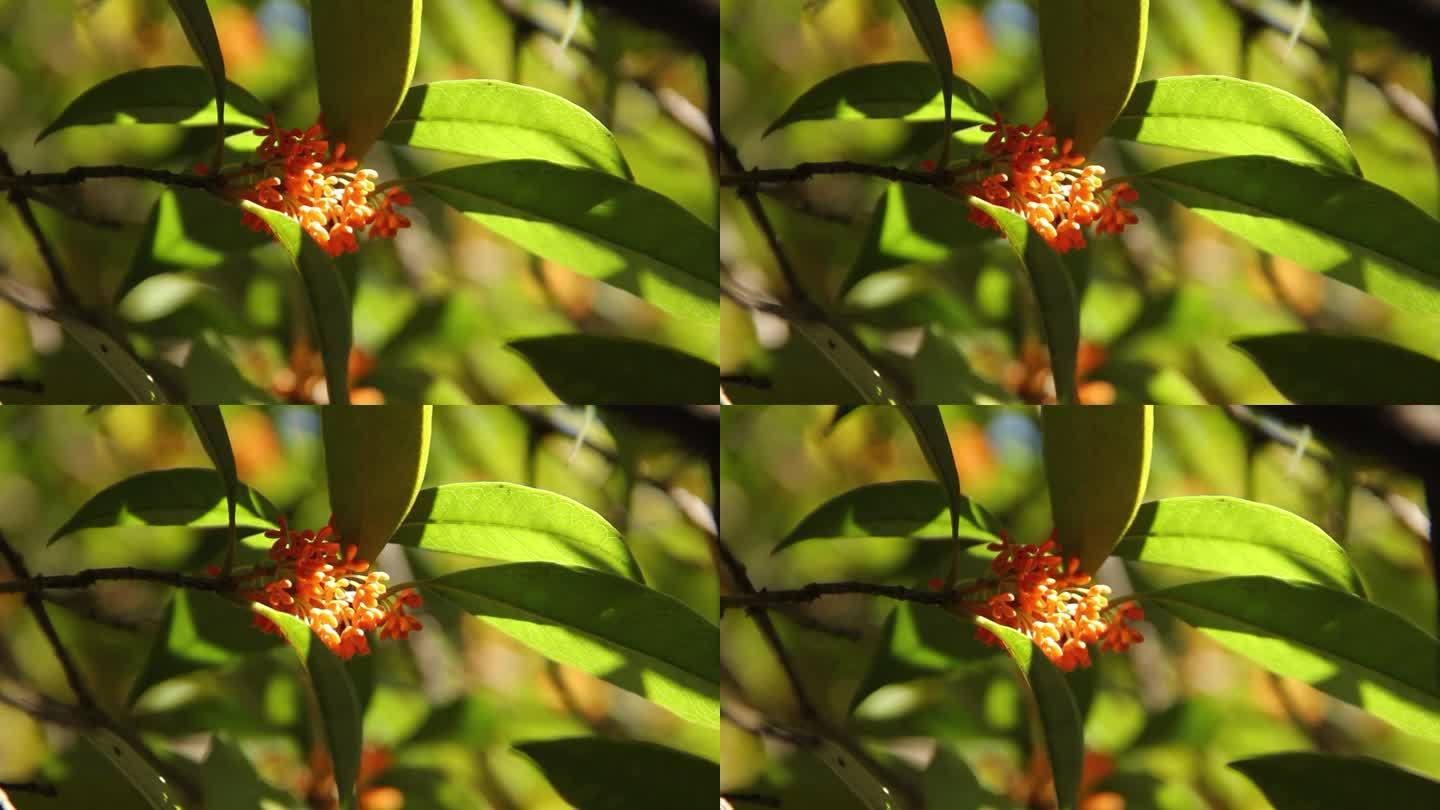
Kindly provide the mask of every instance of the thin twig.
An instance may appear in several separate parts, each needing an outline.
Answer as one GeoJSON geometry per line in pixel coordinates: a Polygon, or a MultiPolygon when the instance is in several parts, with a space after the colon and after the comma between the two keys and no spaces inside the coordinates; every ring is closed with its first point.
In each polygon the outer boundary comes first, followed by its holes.
{"type": "Polygon", "coordinates": [[[851,594],[881,596],[895,600],[934,605],[946,605],[955,602],[959,593],[955,590],[933,591],[855,581],[810,583],[799,588],[787,590],[773,590],[761,589],[751,593],[721,596],[721,608],[744,608],[752,610],[799,603],[811,602],[825,596],[851,594]]]}
{"type": "Polygon", "coordinates": [[[222,187],[227,180],[221,175],[203,175],[191,173],[179,173],[162,170],[122,165],[75,166],[62,172],[28,173],[0,178],[0,191],[13,191],[55,186],[76,185],[92,179],[123,178],[146,180],[167,185],[213,190],[222,187]]]}
{"type": "MultiPolygon", "coordinates": [[[[814,305],[809,303],[809,297],[783,247],[773,224],[759,199],[756,185],[740,185],[738,190],[740,199],[765,237],[794,302],[806,304],[808,309],[815,309],[814,305]]],[[[721,156],[722,164],[730,170],[745,175],[746,171],[735,145],[721,132],[716,132],[716,140],[721,156]]],[[[726,174],[721,176],[721,186],[725,185],[726,174]]]]}
{"type": "Polygon", "coordinates": [[[14,593],[39,594],[43,591],[87,588],[103,581],[139,581],[161,583],[175,587],[224,593],[235,589],[234,578],[193,576],[176,572],[130,567],[88,568],[75,574],[30,576],[20,574],[21,569],[16,569],[17,579],[0,583],[0,593],[14,593]]]}
{"type": "Polygon", "coordinates": [[[53,784],[37,781],[29,781],[27,782],[0,782],[0,792],[25,792],[50,797],[58,796],[57,788],[53,784]]]}
{"type": "Polygon", "coordinates": [[[830,161],[826,162],[804,162],[788,168],[748,169],[736,168],[731,172],[720,175],[721,187],[735,187],[741,189],[753,189],[762,185],[769,185],[806,182],[818,176],[841,175],[870,176],[896,181],[941,188],[949,187],[953,182],[953,172],[932,172],[904,169],[899,167],[850,161],[830,161]]]}
{"type": "Polygon", "coordinates": [[[62,303],[72,309],[80,311],[81,307],[79,299],[65,276],[58,257],[40,227],[27,198],[19,186],[10,185],[18,180],[7,154],[0,149],[0,190],[10,190],[9,199],[16,210],[26,230],[30,233],[62,303]]]}

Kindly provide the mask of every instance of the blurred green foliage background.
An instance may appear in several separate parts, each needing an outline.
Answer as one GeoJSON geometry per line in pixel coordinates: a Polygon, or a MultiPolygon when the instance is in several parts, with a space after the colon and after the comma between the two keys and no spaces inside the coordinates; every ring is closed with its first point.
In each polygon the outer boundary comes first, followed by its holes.
{"type": "MultiPolygon", "coordinates": [[[[1095,667],[1066,675],[1076,696],[1093,695],[1086,719],[1085,810],[1270,807],[1255,786],[1225,763],[1261,753],[1316,749],[1370,756],[1440,778],[1440,746],[1400,732],[1295,680],[1276,678],[1147,605],[1146,641],[1124,655],[1098,655],[1095,667]]],[[[909,428],[895,409],[866,406],[834,422],[835,407],[735,406],[723,412],[721,531],[758,588],[795,588],[809,582],[855,580],[919,587],[944,574],[949,563],[949,539],[907,542],[886,538],[804,542],[771,557],[771,551],[813,508],[846,491],[871,482],[933,478],[909,428]]],[[[1436,594],[1429,572],[1419,482],[1378,465],[1357,466],[1313,440],[1301,451],[1265,440],[1221,408],[1157,407],[1152,467],[1145,500],[1201,493],[1245,497],[1287,509],[1323,527],[1345,547],[1372,600],[1435,634],[1436,594]]],[[[989,655],[944,677],[885,687],[860,704],[849,728],[904,767],[923,772],[937,746],[962,756],[990,797],[979,806],[1051,807],[1046,769],[1030,760],[1029,695],[1018,685],[1010,659],[996,650],[989,655]]],[[[1040,543],[1051,531],[1037,416],[1026,408],[943,407],[963,493],[996,515],[1015,543],[1040,543]]],[[[895,603],[873,596],[832,596],[773,616],[810,695],[831,717],[842,717],[867,671],[880,626],[895,603]]],[[[840,810],[862,806],[817,758],[726,722],[722,729],[722,790],[779,796],[787,810],[840,810]]],[[[722,663],[728,676],[727,713],[749,724],[761,717],[783,723],[799,716],[783,672],[749,616],[736,609],[722,619],[722,663]]],[[[1195,573],[1111,559],[1099,574],[1119,595],[1178,583],[1195,573]]],[[[972,633],[958,621],[955,632],[972,633]]]]}
{"type": "MultiPolygon", "coordinates": [[[[423,629],[406,642],[376,642],[373,653],[346,664],[357,683],[374,685],[365,715],[365,749],[379,766],[361,780],[370,788],[392,786],[403,790],[406,808],[564,808],[538,770],[509,748],[518,742],[593,734],[651,740],[714,760],[718,755],[718,736],[578,670],[550,663],[481,622],[427,599],[423,629]]],[[[436,407],[426,487],[462,481],[499,480],[526,483],[574,498],[601,513],[622,531],[650,586],[681,600],[712,622],[717,618],[716,586],[703,532],[682,512],[674,493],[689,492],[703,511],[713,505],[710,460],[645,420],[643,412],[601,411],[588,424],[585,413],[567,409],[517,410],[496,406],[479,408],[436,407]],[[583,445],[569,435],[584,428],[583,445]]],[[[146,470],[209,464],[181,408],[110,407],[92,413],[78,407],[7,407],[0,410],[0,528],[36,573],[58,574],[99,566],[134,566],[199,573],[222,554],[225,533],[164,528],[87,530],[47,547],[47,539],[82,503],[112,483],[146,470]]],[[[203,758],[213,732],[238,741],[260,774],[282,789],[298,791],[310,780],[306,702],[292,653],[283,649],[247,658],[235,667],[185,676],[150,690],[136,706],[132,723],[161,749],[192,759],[203,758]]],[[[59,784],[60,801],[15,794],[23,808],[147,807],[119,773],[66,729],[43,725],[9,702],[35,703],[34,691],[70,701],[63,674],[21,597],[6,595],[0,606],[0,782],[41,778],[59,784]]],[[[169,590],[143,583],[111,582],[87,590],[58,593],[50,611],[61,635],[103,704],[120,707],[147,654],[169,590]]],[[[297,528],[323,526],[329,516],[318,412],[306,407],[225,407],[240,479],[272,500],[297,528]]],[[[376,564],[400,580],[483,564],[481,560],[390,547],[376,564]]]]}

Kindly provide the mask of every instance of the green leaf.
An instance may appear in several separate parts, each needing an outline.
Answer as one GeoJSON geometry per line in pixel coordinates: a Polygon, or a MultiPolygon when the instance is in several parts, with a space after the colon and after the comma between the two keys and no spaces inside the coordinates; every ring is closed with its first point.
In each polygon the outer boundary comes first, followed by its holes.
{"type": "Polygon", "coordinates": [[[590,673],[641,696],[687,720],[711,728],[719,728],[719,630],[680,601],[627,579],[588,569],[536,562],[506,564],[449,574],[422,584],[422,589],[477,616],[546,657],[590,673]]]}
{"type": "Polygon", "coordinates": [[[913,433],[926,460],[946,494],[949,503],[951,536],[955,540],[959,539],[960,526],[966,512],[968,502],[961,493],[958,472],[956,468],[948,435],[939,407],[935,405],[917,405],[901,403],[898,407],[913,433]]]}
{"type": "Polygon", "coordinates": [[[988,649],[975,638],[973,628],[940,606],[901,602],[886,620],[868,670],[851,701],[852,711],[873,693],[885,686],[924,678],[941,677],[988,655],[988,649]]]}
{"type": "Polygon", "coordinates": [[[119,770],[145,800],[148,805],[156,810],[182,810],[181,796],[176,794],[166,780],[128,741],[107,728],[94,726],[80,728],[79,733],[119,770]]]}
{"type": "Polygon", "coordinates": [[[583,504],[559,494],[512,483],[496,482],[477,482],[446,485],[422,490],[390,542],[421,549],[510,562],[549,562],[590,568],[643,582],[643,577],[620,532],[599,514],[583,504]]]}
{"type": "Polygon", "coordinates": [[[139,675],[132,684],[128,701],[133,704],[153,685],[196,671],[227,665],[247,655],[274,648],[276,639],[254,627],[251,614],[239,605],[221,596],[203,591],[177,589],[168,604],[161,626],[139,675]]]}
{"type": "Polygon", "coordinates": [[[934,67],[943,97],[943,118],[945,125],[947,143],[953,118],[954,84],[953,65],[948,40],[935,0],[898,0],[919,43],[934,67]]]}
{"type": "Polygon", "coordinates": [[[296,270],[302,283],[315,338],[322,357],[329,404],[349,405],[348,367],[352,344],[352,315],[349,293],[333,261],[310,239],[303,237],[299,222],[280,212],[268,209],[247,200],[240,203],[244,210],[262,218],[296,270]]]}
{"type": "Polygon", "coordinates": [[[672,201],[640,185],[602,172],[531,160],[518,160],[441,170],[414,183],[527,251],[640,296],[675,317],[692,321],[709,333],[718,330],[718,263],[715,230],[672,201]]]}
{"type": "Polygon", "coordinates": [[[590,810],[633,810],[640,807],[671,808],[698,808],[715,798],[720,775],[718,764],[685,752],[648,742],[582,737],[522,743],[514,747],[538,767],[563,799],[575,807],[590,810]]]}
{"type": "Polygon", "coordinates": [[[239,482],[233,451],[220,407],[216,405],[191,405],[185,406],[192,425],[206,452],[225,486],[230,535],[229,540],[232,553],[238,541],[236,517],[239,482]]]}
{"type": "Polygon", "coordinates": [[[343,808],[349,810],[355,806],[355,793],[363,740],[362,718],[354,687],[343,664],[327,646],[316,637],[308,625],[296,617],[255,602],[251,608],[257,613],[275,623],[297,656],[308,677],[310,691],[315,699],[325,743],[328,748],[343,808]]]}
{"type": "Polygon", "coordinates": [[[536,88],[495,80],[477,79],[434,82],[411,87],[390,123],[380,137],[388,142],[498,160],[536,159],[569,166],[587,167],[629,179],[631,172],[609,130],[583,108],[562,97],[536,88]]]}
{"type": "Polygon", "coordinates": [[[1074,139],[1075,151],[1085,153],[1105,134],[1132,94],[1144,55],[1148,16],[1148,0],[1044,0],[1038,9],[1046,95],[1057,137],[1074,139]]]}
{"type": "Polygon", "coordinates": [[[328,407],[320,410],[330,503],[336,530],[344,543],[358,545],[360,558],[373,561],[416,502],[426,469],[430,443],[432,405],[328,407]]]}
{"type": "MultiPolygon", "coordinates": [[[[944,90],[934,65],[920,62],[891,62],[864,65],[830,76],[803,93],[766,131],[765,136],[792,124],[804,121],[874,119],[897,119],[913,122],[936,122],[945,120],[944,90]]],[[[980,90],[952,75],[951,81],[954,88],[952,120],[975,124],[993,122],[994,105],[980,90]]]]}
{"type": "Polygon", "coordinates": [[[1228,155],[1263,155],[1299,163],[1318,164],[1359,176],[1360,168],[1341,129],[1328,117],[1305,100],[1269,85],[1223,76],[1175,76],[1140,83],[1108,132],[1109,136],[1148,144],[1228,155]]]}
{"type": "Polygon", "coordinates": [[[202,781],[205,797],[205,810],[277,810],[290,804],[293,798],[263,781],[242,750],[225,736],[217,734],[212,739],[210,750],[201,768],[202,781]]]}
{"type": "Polygon", "coordinates": [[[106,333],[75,316],[57,311],[54,316],[67,336],[82,348],[114,379],[136,404],[167,404],[168,399],[157,381],[130,351],[106,333]]]}
{"type": "MultiPolygon", "coordinates": [[[[773,553],[805,540],[869,537],[932,539],[936,538],[951,539],[951,502],[946,489],[934,481],[916,480],[878,483],[861,486],[829,500],[810,513],[774,548],[773,553]]],[[[958,538],[994,543],[1000,540],[998,522],[979,504],[962,496],[959,500],[958,538]]]]}
{"type": "Polygon", "coordinates": [[[1440,740],[1440,642],[1405,619],[1356,596],[1311,583],[1286,581],[1264,576],[1244,576],[1190,583],[1142,595],[1143,600],[1158,606],[1263,668],[1307,683],[1339,699],[1359,706],[1402,730],[1432,740],[1440,740]]]}
{"type": "Polygon", "coordinates": [[[562,401],[580,404],[691,404],[715,401],[719,384],[718,366],[687,354],[658,344],[618,337],[569,334],[512,341],[507,345],[522,356],[562,401]]]}
{"type": "Polygon", "coordinates": [[[1274,386],[1292,402],[1313,405],[1342,404],[1403,404],[1440,401],[1440,361],[1395,345],[1360,336],[1307,332],[1251,337],[1235,341],[1234,345],[1248,355],[1264,372],[1274,386]]]}
{"type": "Polygon", "coordinates": [[[1103,407],[1077,406],[1049,406],[1041,409],[1044,458],[1056,539],[1066,558],[1079,557],[1081,570],[1093,573],[1112,551],[1134,519],[1146,488],[1152,447],[1153,405],[1115,405],[1103,407]]]}
{"type": "Polygon", "coordinates": [[[876,272],[908,264],[933,264],[946,260],[955,248],[985,242],[994,234],[968,221],[969,205],[965,200],[933,188],[915,184],[897,182],[889,184],[878,202],[855,262],[842,284],[839,295],[843,296],[864,278],[876,272]]]}
{"type": "Polygon", "coordinates": [[[944,807],[948,810],[980,810],[982,798],[987,796],[967,762],[947,744],[936,745],[935,753],[925,772],[923,782],[926,807],[944,807]]]}
{"type": "Polygon", "coordinates": [[[218,108],[216,122],[222,133],[225,122],[225,110],[229,97],[223,55],[206,0],[170,0],[170,4],[188,41],[212,82],[214,95],[218,108]]]}
{"type": "Polygon", "coordinates": [[[880,774],[876,773],[868,764],[831,738],[822,736],[809,750],[822,761],[862,804],[866,810],[907,810],[909,806],[898,793],[885,785],[880,774]]]}
{"type": "Polygon", "coordinates": [[[1165,194],[1201,216],[1264,250],[1356,287],[1399,308],[1427,315],[1440,314],[1440,223],[1396,193],[1344,172],[1267,157],[1227,157],[1174,165],[1133,178],[1134,184],[1165,194]]]}
{"type": "Polygon", "coordinates": [[[1440,783],[1414,772],[1368,757],[1353,757],[1298,751],[1273,754],[1230,762],[1229,766],[1241,772],[1257,785],[1275,807],[1290,810],[1318,810],[1375,806],[1378,801],[1389,807],[1440,807],[1440,783]]]}
{"type": "MultiPolygon", "coordinates": [[[[50,543],[81,529],[142,526],[187,526],[193,528],[228,528],[227,486],[216,470],[200,468],[174,468],[142,473],[112,485],[91,498],[51,536],[50,543]]],[[[237,527],[265,530],[275,528],[278,511],[263,496],[247,487],[241,486],[237,490],[237,527]]]]}
{"type": "Polygon", "coordinates": [[[311,0],[311,35],[314,48],[319,99],[327,128],[333,140],[346,142],[348,157],[361,158],[391,121],[411,85],[420,41],[422,0],[311,0]]]}
{"type": "Polygon", "coordinates": [[[1036,300],[1053,370],[1058,400],[1062,403],[1077,402],[1077,370],[1080,333],[1079,300],[1069,268],[1064,258],[1047,244],[1019,214],[972,196],[969,202],[992,217],[999,224],[1008,243],[1019,259],[1036,300]]]}
{"type": "MultiPolygon", "coordinates": [[[[187,66],[167,66],[131,71],[100,82],[77,97],[36,138],[36,143],[57,131],[76,126],[120,124],[171,124],[183,126],[215,126],[217,122],[215,86],[210,76],[203,69],[187,66]]],[[[266,105],[238,85],[227,83],[225,118],[230,125],[261,126],[268,111],[266,105]]]]}
{"type": "Polygon", "coordinates": [[[1363,586],[1343,549],[1320,528],[1296,515],[1271,505],[1223,496],[1190,496],[1169,498],[1142,504],[1113,554],[1124,559],[1230,575],[1263,575],[1284,579],[1311,582],[1363,596],[1363,586]]]}
{"type": "Polygon", "coordinates": [[[1033,643],[1029,638],[1018,631],[978,616],[977,624],[997,636],[1004,645],[1034,695],[1044,733],[1046,746],[1053,775],[1057,804],[1063,810],[1076,808],[1084,759],[1083,725],[1077,706],[1062,673],[1033,643]]]}
{"type": "Polygon", "coordinates": [[[843,334],[825,322],[797,317],[790,321],[790,327],[825,357],[859,396],[860,401],[867,404],[894,404],[904,399],[890,380],[877,368],[857,339],[843,334]]]}
{"type": "Polygon", "coordinates": [[[143,281],[157,274],[179,270],[206,268],[221,264],[229,255],[242,253],[267,243],[268,237],[245,226],[237,206],[203,190],[171,186],[162,191],[148,217],[130,267],[116,290],[114,300],[118,301],[143,281]]]}

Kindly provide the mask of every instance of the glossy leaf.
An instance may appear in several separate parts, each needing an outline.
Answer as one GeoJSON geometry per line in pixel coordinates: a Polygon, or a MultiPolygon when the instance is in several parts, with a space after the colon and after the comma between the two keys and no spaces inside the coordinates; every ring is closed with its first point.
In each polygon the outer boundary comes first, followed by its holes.
{"type": "Polygon", "coordinates": [[[511,483],[497,482],[476,482],[445,485],[422,490],[392,538],[393,543],[428,550],[510,562],[549,562],[590,568],[643,582],[643,576],[619,531],[593,509],[560,494],[511,483]]]}
{"type": "Polygon", "coordinates": [[[206,0],[170,0],[170,4],[179,21],[186,38],[212,81],[214,97],[218,106],[216,124],[224,130],[226,105],[230,102],[229,84],[226,79],[223,55],[206,0]]]}
{"type": "Polygon", "coordinates": [[[790,322],[790,327],[801,337],[815,348],[828,361],[857,394],[860,402],[867,404],[894,404],[904,399],[888,378],[877,368],[856,338],[844,335],[828,324],[820,321],[797,318],[790,322]]]}
{"type": "Polygon", "coordinates": [[[1130,99],[1109,130],[1109,136],[1141,143],[1229,155],[1263,155],[1300,163],[1317,164],[1358,175],[1361,171],[1342,130],[1332,120],[1305,100],[1269,85],[1223,76],[1178,76],[1138,83],[1130,99]]]}
{"type": "Polygon", "coordinates": [[[547,658],[579,668],[647,699],[685,719],[710,728],[719,728],[719,629],[675,599],[627,579],[583,568],[533,562],[506,564],[454,573],[423,583],[423,590],[479,617],[547,658]]]}
{"type": "Polygon", "coordinates": [[[1261,336],[1237,340],[1234,344],[1257,364],[1277,389],[1294,403],[1311,405],[1342,404],[1405,404],[1440,401],[1440,361],[1395,345],[1364,337],[1313,332],[1261,336]]]}
{"type": "Polygon", "coordinates": [[[1058,400],[1063,404],[1077,401],[1077,370],[1080,333],[1079,298],[1066,261],[1033,231],[1022,217],[1006,208],[972,197],[970,202],[995,219],[1012,249],[1019,258],[1038,307],[1053,370],[1058,400]]]}
{"type": "MultiPolygon", "coordinates": [[[[934,481],[917,480],[870,484],[853,489],[822,504],[809,514],[775,547],[774,553],[804,540],[869,537],[883,537],[929,539],[938,538],[951,539],[950,499],[945,488],[934,481]]],[[[982,506],[962,496],[959,502],[958,537],[986,542],[999,541],[999,524],[982,506]]]]}
{"type": "Polygon", "coordinates": [[[432,405],[334,406],[320,410],[330,503],[336,530],[345,543],[358,545],[360,558],[373,561],[415,504],[426,470],[430,444],[432,405]]]}
{"type": "MultiPolygon", "coordinates": [[[[204,69],[187,66],[166,66],[138,70],[122,74],[100,82],[77,97],[36,138],[37,142],[58,131],[75,126],[119,124],[171,124],[183,126],[215,126],[217,122],[215,87],[211,77],[204,69]]],[[[268,111],[266,105],[238,85],[227,82],[225,120],[228,125],[261,126],[268,111]]]]}
{"type": "Polygon", "coordinates": [[[200,670],[216,668],[232,663],[247,655],[276,647],[276,638],[253,627],[252,615],[241,606],[221,596],[203,591],[177,589],[171,598],[143,668],[131,687],[128,700],[133,704],[153,685],[200,670]]]}
{"type": "Polygon", "coordinates": [[[1129,99],[1137,80],[1145,48],[1149,7],[1149,0],[1046,0],[1038,6],[1046,95],[1056,133],[1061,138],[1072,137],[1076,152],[1086,153],[1106,132],[1129,99]]]}
{"type": "MultiPolygon", "coordinates": [[[[935,65],[919,62],[891,62],[864,65],[830,76],[803,93],[766,131],[767,135],[797,122],[832,120],[878,119],[897,119],[912,122],[936,122],[945,120],[944,92],[935,65]]],[[[953,75],[952,120],[974,124],[992,122],[995,106],[979,89],[953,75]]]]}
{"type": "Polygon", "coordinates": [[[175,187],[162,190],[150,213],[130,266],[115,293],[115,300],[120,300],[141,282],[157,274],[187,269],[209,268],[222,263],[228,256],[245,252],[268,242],[268,237],[245,226],[242,221],[242,212],[235,206],[203,190],[175,187]]]}
{"type": "Polygon", "coordinates": [[[1230,762],[1229,766],[1241,772],[1257,785],[1275,807],[1290,810],[1329,810],[1333,808],[1368,807],[1383,802],[1384,806],[1421,808],[1440,806],[1440,783],[1420,774],[1368,757],[1338,756],[1324,753],[1295,751],[1271,754],[1230,762]]]}
{"type": "Polygon", "coordinates": [[[469,217],[534,254],[637,295],[677,318],[687,319],[709,332],[718,329],[718,268],[716,232],[676,203],[642,186],[602,172],[531,160],[518,160],[462,167],[432,174],[414,182],[469,217]]]}
{"type": "Polygon", "coordinates": [[[304,237],[298,222],[282,213],[262,207],[250,201],[242,201],[242,208],[264,220],[296,270],[302,283],[314,334],[322,359],[326,380],[326,393],[330,404],[349,405],[348,368],[352,345],[352,316],[349,293],[333,262],[311,239],[304,237]]]}
{"type": "Polygon", "coordinates": [[[1440,223],[1396,193],[1344,172],[1267,157],[1226,157],[1171,166],[1133,178],[1137,186],[1162,193],[1259,248],[1363,290],[1399,308],[1430,315],[1440,314],[1440,223]]]}
{"type": "Polygon", "coordinates": [[[1018,631],[978,616],[976,623],[997,636],[1004,645],[1034,695],[1044,733],[1046,747],[1053,775],[1057,804],[1061,810],[1076,808],[1084,761],[1083,725],[1078,708],[1062,673],[1034,644],[1029,638],[1018,631]]]}
{"type": "Polygon", "coordinates": [[[947,138],[954,118],[954,85],[953,64],[947,35],[935,0],[898,0],[920,45],[934,67],[943,97],[943,119],[946,123],[947,138]]]}
{"type": "Polygon", "coordinates": [[[1357,705],[1406,732],[1440,741],[1440,642],[1407,620],[1361,598],[1312,583],[1293,582],[1262,576],[1245,576],[1190,583],[1142,595],[1146,603],[1160,607],[1263,668],[1302,681],[1347,702],[1357,705]]]}
{"type": "Polygon", "coordinates": [[[650,742],[582,737],[529,742],[516,745],[514,749],[533,761],[563,800],[576,807],[591,810],[632,810],[639,807],[674,808],[697,808],[714,799],[720,776],[718,764],[697,756],[650,742]]]}
{"type": "Polygon", "coordinates": [[[610,131],[585,109],[560,96],[535,88],[496,80],[472,79],[434,82],[411,87],[381,138],[388,142],[498,160],[535,159],[565,165],[592,168],[628,179],[632,175],[610,131]]]}
{"type": "MultiPolygon", "coordinates": [[[[173,468],[142,473],[112,485],[91,498],[51,536],[51,543],[75,531],[85,529],[140,526],[187,526],[193,528],[228,528],[227,486],[215,470],[201,468],[173,468]]],[[[242,485],[237,488],[237,525],[249,529],[273,529],[279,511],[260,494],[242,485]]]]}
{"type": "Polygon", "coordinates": [[[347,156],[362,157],[390,122],[410,87],[420,42],[422,0],[311,0],[311,29],[320,106],[332,138],[347,144],[347,156]]]}
{"type": "Polygon", "coordinates": [[[140,363],[132,353],[109,335],[77,317],[57,311],[55,318],[67,336],[82,348],[114,379],[136,404],[165,404],[168,400],[158,381],[140,363]]]}
{"type": "Polygon", "coordinates": [[[1153,436],[1153,406],[1114,405],[1102,407],[1084,406],[1052,406],[1041,408],[1044,459],[1056,539],[1066,558],[1079,557],[1081,570],[1094,573],[1125,533],[1136,514],[1147,484],[1153,436]]]}
{"type": "Polygon", "coordinates": [[[184,807],[183,798],[128,741],[106,727],[89,726],[80,728],[79,733],[117,769],[154,810],[180,810],[184,807]]]}
{"type": "Polygon", "coordinates": [[[221,410],[218,405],[190,404],[185,406],[192,425],[206,452],[225,486],[230,535],[229,541],[233,550],[238,541],[236,516],[237,510],[237,495],[240,484],[232,448],[221,410]]]}
{"type": "Polygon", "coordinates": [[[942,262],[958,247],[978,244],[993,237],[993,232],[978,227],[968,220],[969,205],[965,200],[932,188],[916,184],[895,182],[888,185],[873,214],[855,263],[844,280],[840,292],[841,297],[867,276],[880,271],[908,264],[926,264],[942,262]]]}
{"type": "Polygon", "coordinates": [[[902,602],[891,613],[882,629],[879,641],[867,672],[851,701],[852,711],[873,693],[885,686],[919,679],[944,676],[971,662],[981,659],[988,654],[988,648],[974,638],[975,634],[969,625],[939,606],[902,602]]]}
{"type": "Polygon", "coordinates": [[[899,409],[915,437],[924,457],[946,494],[950,509],[951,538],[958,541],[961,522],[965,515],[968,502],[961,493],[959,478],[946,428],[939,407],[935,405],[916,405],[901,403],[899,409]]]}
{"type": "Polygon", "coordinates": [[[251,606],[255,612],[275,623],[297,656],[308,677],[311,692],[315,699],[324,740],[329,752],[342,807],[349,810],[355,807],[356,787],[363,739],[362,718],[355,690],[343,664],[301,619],[257,603],[251,606]]]}
{"type": "Polygon", "coordinates": [[[620,337],[568,334],[512,341],[508,346],[523,356],[556,396],[566,402],[580,404],[689,404],[715,401],[719,384],[719,369],[714,364],[662,345],[620,337]]]}
{"type": "Polygon", "coordinates": [[[1343,549],[1320,528],[1296,515],[1271,505],[1225,496],[1190,496],[1169,498],[1142,504],[1113,554],[1124,559],[1229,575],[1261,575],[1314,583],[1363,596],[1362,584],[1343,549]]]}

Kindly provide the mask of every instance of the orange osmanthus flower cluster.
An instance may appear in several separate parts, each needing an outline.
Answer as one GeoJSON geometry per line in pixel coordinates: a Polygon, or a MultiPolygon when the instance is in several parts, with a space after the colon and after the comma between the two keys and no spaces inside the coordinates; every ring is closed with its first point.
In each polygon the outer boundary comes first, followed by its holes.
{"type": "MultiPolygon", "coordinates": [[[[990,564],[992,577],[981,582],[994,593],[981,601],[968,601],[962,604],[970,612],[1026,634],[1058,668],[1067,671],[1091,665],[1090,649],[1098,644],[1100,651],[1121,652],[1144,639],[1128,622],[1143,619],[1143,610],[1131,601],[1112,607],[1109,602],[1110,588],[1104,585],[1090,585],[1090,575],[1078,571],[1079,559],[1071,559],[1067,566],[1060,555],[1052,553],[1057,546],[1053,537],[1040,545],[999,542],[987,547],[999,553],[990,564]]],[[[1001,646],[1000,640],[990,631],[977,627],[977,639],[993,646],[1001,646]]]]}
{"type": "MultiPolygon", "coordinates": [[[[1021,214],[1052,247],[1063,253],[1086,245],[1083,227],[1091,224],[1098,233],[1118,233],[1138,220],[1135,214],[1122,206],[1139,198],[1137,192],[1126,182],[1104,186],[1104,166],[1086,163],[1084,155],[1073,153],[1073,141],[1068,138],[1058,144],[1047,116],[1033,126],[1005,125],[998,115],[995,123],[982,126],[981,130],[994,133],[984,145],[984,156],[968,169],[988,173],[976,182],[965,182],[960,191],[1021,214]]],[[[984,227],[999,230],[999,226],[990,215],[973,207],[968,218],[984,227]]]]}
{"type": "MultiPolygon", "coordinates": [[[[282,517],[279,530],[266,532],[266,536],[276,540],[267,555],[273,564],[261,566],[241,578],[261,580],[248,590],[241,591],[241,596],[303,619],[323,642],[343,660],[370,651],[366,633],[377,630],[380,638],[404,639],[422,623],[405,611],[421,605],[421,596],[414,590],[387,591],[388,574],[370,570],[370,562],[358,558],[356,545],[343,545],[331,524],[318,531],[291,531],[282,517]]],[[[257,615],[254,624],[266,632],[280,635],[280,629],[267,618],[257,615]]]]}
{"type": "MultiPolygon", "coordinates": [[[[255,153],[263,160],[258,166],[244,166],[236,176],[259,178],[231,190],[234,196],[285,214],[299,222],[306,233],[332,257],[358,250],[358,234],[367,230],[370,238],[393,238],[398,231],[412,223],[393,207],[412,203],[411,195],[394,186],[376,194],[376,171],[358,168],[358,161],[345,157],[346,145],[341,141],[331,145],[321,120],[306,130],[282,129],[270,115],[267,126],[253,131],[265,137],[255,153]]],[[[261,218],[247,212],[242,220],[257,232],[268,232],[268,227],[261,218]]]]}

